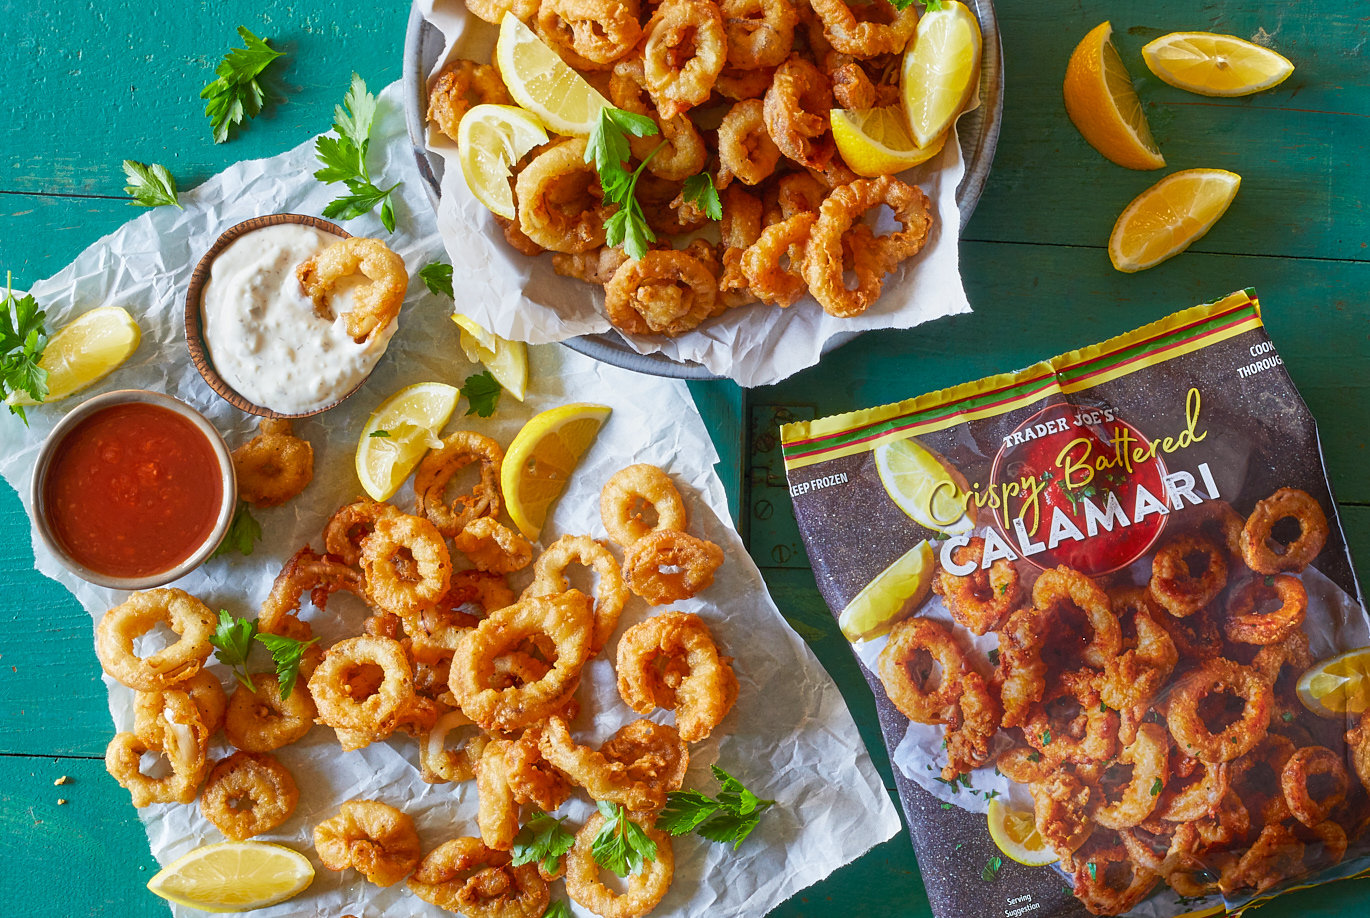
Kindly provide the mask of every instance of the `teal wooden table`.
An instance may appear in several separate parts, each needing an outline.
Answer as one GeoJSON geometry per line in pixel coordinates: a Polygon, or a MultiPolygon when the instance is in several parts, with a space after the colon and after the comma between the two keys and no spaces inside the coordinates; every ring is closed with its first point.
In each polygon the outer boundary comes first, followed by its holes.
{"type": "MultiPolygon", "coordinates": [[[[694,386],[718,444],[743,531],[781,609],[839,682],[887,783],[891,780],[867,689],[817,592],[789,510],[776,444],[776,418],[813,416],[891,401],[1011,368],[1119,333],[1181,308],[1249,285],[1259,289],[1269,331],[1321,426],[1327,464],[1354,556],[1370,565],[1370,251],[1370,177],[1370,85],[1363,51],[1370,1],[1304,4],[1175,0],[1083,0],[1069,4],[1002,2],[1000,8],[1007,85],[1002,137],[989,186],[963,237],[962,268],[974,313],[902,333],[867,335],[782,385],[745,392],[722,382],[694,386]],[[1231,212],[1194,250],[1152,271],[1129,277],[1112,271],[1103,246],[1118,211],[1159,176],[1113,167],[1085,144],[1066,119],[1059,89],[1070,49],[1086,31],[1109,17],[1171,169],[1205,166],[1233,169],[1245,180],[1231,212]],[[1139,62],[1140,45],[1169,30],[1222,31],[1270,42],[1297,64],[1295,75],[1275,92],[1231,101],[1202,99],[1158,84],[1139,62]]],[[[124,205],[121,159],[163,162],[187,188],[238,160],[275,154],[325,129],[353,69],[377,88],[399,77],[406,4],[355,7],[314,0],[49,2],[0,0],[0,112],[0,265],[21,287],[56,272],[86,246],[137,213],[124,205]],[[272,80],[283,97],[229,144],[214,146],[197,95],[242,23],[288,53],[272,80]]],[[[17,497],[6,489],[0,501],[0,723],[0,903],[39,916],[156,916],[167,912],[142,886],[156,868],[127,795],[104,773],[102,754],[112,732],[86,614],[63,589],[33,573],[27,526],[17,497]]],[[[779,908],[776,916],[916,916],[929,914],[908,838],[900,835],[779,908]]],[[[1370,879],[1287,896],[1262,910],[1271,916],[1362,916],[1370,902],[1370,879]]],[[[14,423],[0,418],[0,445],[14,423]]]]}

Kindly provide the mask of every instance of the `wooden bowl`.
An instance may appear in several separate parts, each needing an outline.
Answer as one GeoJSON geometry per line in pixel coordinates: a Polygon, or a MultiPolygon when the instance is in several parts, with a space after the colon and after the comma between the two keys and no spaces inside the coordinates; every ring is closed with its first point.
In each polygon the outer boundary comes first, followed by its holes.
{"type": "Polygon", "coordinates": [[[242,411],[255,416],[288,419],[308,417],[329,410],[345,400],[365,383],[365,377],[354,387],[333,403],[301,413],[284,413],[253,403],[235,390],[224,380],[215,368],[205,343],[202,304],[203,289],[209,280],[212,263],[227,246],[246,233],[273,225],[293,223],[309,226],[345,239],[351,235],[338,225],[314,216],[287,213],[259,217],[238,224],[225,231],[201,259],[192,273],[187,289],[185,305],[185,335],[191,360],[198,372],[215,393],[242,411]]]}

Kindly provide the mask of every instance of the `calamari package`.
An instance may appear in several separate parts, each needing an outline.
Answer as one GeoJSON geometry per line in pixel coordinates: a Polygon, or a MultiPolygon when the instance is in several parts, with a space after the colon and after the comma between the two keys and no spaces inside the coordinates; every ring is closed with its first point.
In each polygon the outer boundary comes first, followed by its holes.
{"type": "Polygon", "coordinates": [[[1169,317],[1132,333],[1021,370],[890,405],[783,427],[783,452],[796,515],[819,586],[873,689],[929,898],[938,918],[1016,918],[1081,914],[1171,916],[1229,913],[1284,890],[1348,877],[1370,869],[1370,629],[1324,470],[1316,427],[1265,331],[1254,294],[1244,292],[1169,317]]]}

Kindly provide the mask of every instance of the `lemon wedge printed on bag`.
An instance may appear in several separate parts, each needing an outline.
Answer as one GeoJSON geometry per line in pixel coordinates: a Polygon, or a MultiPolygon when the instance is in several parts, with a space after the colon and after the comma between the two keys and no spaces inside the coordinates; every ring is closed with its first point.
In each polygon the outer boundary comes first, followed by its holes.
{"type": "Polygon", "coordinates": [[[1150,170],[1164,167],[1165,161],[1155,141],[1126,67],[1111,41],[1112,25],[1106,21],[1088,33],[1074,50],[1068,65],[1063,90],[1067,113],[1086,141],[1109,160],[1121,166],[1138,170],[1150,170]]]}
{"type": "Polygon", "coordinates": [[[374,411],[361,431],[356,454],[356,471],[363,488],[373,500],[383,501],[393,496],[428,451],[440,442],[439,433],[454,411],[460,397],[460,389],[443,383],[427,382],[409,386],[395,393],[374,411]]]}
{"type": "Polygon", "coordinates": [[[1174,32],[1157,38],[1142,48],[1142,56],[1150,71],[1169,85],[1201,95],[1217,97],[1236,97],[1260,92],[1283,83],[1294,71],[1293,63],[1275,51],[1234,36],[1205,32],[1174,32]]]}
{"type": "Polygon", "coordinates": [[[577,464],[593,442],[612,409],[603,405],[576,403],[542,411],[527,422],[506,451],[501,470],[501,485],[507,511],[511,519],[526,538],[534,540],[538,537],[552,505],[561,494],[577,464]]]}
{"type": "Polygon", "coordinates": [[[461,171],[468,187],[479,201],[496,215],[512,220],[516,215],[514,196],[510,181],[513,165],[534,148],[548,141],[548,134],[536,116],[524,109],[508,105],[482,104],[473,107],[464,115],[459,125],[457,139],[461,171]]]}
{"type": "Polygon", "coordinates": [[[1059,859],[1052,848],[1045,841],[1037,829],[1033,812],[1013,810],[999,798],[989,800],[987,819],[989,832],[993,840],[1003,854],[1018,863],[1035,867],[1054,863],[1059,859]]]}
{"type": "Polygon", "coordinates": [[[931,544],[924,539],[879,574],[852,599],[839,616],[839,627],[845,637],[852,643],[871,640],[887,634],[895,624],[911,615],[927,599],[931,589],[935,560],[931,544]]]}
{"type": "Polygon", "coordinates": [[[1178,254],[1205,235],[1230,206],[1241,184],[1240,175],[1220,169],[1189,169],[1167,176],[1133,200],[1118,218],[1109,241],[1109,257],[1117,271],[1132,273],[1152,267],[1178,254]]]}
{"type": "Polygon", "coordinates": [[[314,877],[314,870],[306,856],[281,845],[254,841],[229,842],[201,846],[173,862],[154,876],[146,886],[150,891],[169,902],[206,912],[238,912],[256,909],[282,902],[307,889],[314,877]]]}
{"type": "Polygon", "coordinates": [[[920,525],[928,529],[950,535],[971,532],[975,523],[974,509],[968,506],[966,495],[970,487],[963,475],[937,454],[911,438],[883,444],[873,451],[877,472],[887,494],[903,512],[920,525]]]}
{"type": "MultiPolygon", "coordinates": [[[[51,336],[38,363],[39,367],[48,371],[48,392],[44,402],[56,401],[88,387],[119,367],[137,348],[141,339],[140,327],[127,311],[117,306],[102,306],[82,314],[51,336]]],[[[40,404],[21,389],[11,393],[6,402],[11,405],[30,406],[40,404]]]]}
{"type": "Polygon", "coordinates": [[[1320,662],[1309,669],[1299,679],[1296,688],[1300,701],[1311,711],[1321,717],[1344,720],[1350,715],[1361,715],[1370,709],[1370,647],[1363,647],[1320,662]]]}
{"type": "Polygon", "coordinates": [[[550,48],[526,25],[511,12],[502,17],[496,48],[496,60],[501,76],[513,99],[521,106],[536,115],[547,128],[560,134],[588,136],[598,119],[601,110],[610,103],[550,48]]]}

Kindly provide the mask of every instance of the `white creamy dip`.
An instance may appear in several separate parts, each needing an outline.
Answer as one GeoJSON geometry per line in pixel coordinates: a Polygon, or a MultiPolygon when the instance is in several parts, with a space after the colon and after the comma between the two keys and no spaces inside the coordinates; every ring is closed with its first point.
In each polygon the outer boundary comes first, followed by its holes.
{"type": "Polygon", "coordinates": [[[201,303],[206,346],[214,367],[229,386],[255,404],[287,414],[304,413],[336,402],[365,378],[383,354],[398,325],[397,319],[360,345],[347,334],[341,315],[353,307],[347,278],[332,295],[333,321],[317,317],[312,301],[301,292],[295,267],[339,237],[308,226],[290,223],[256,229],[236,239],[213,260],[201,303]]]}

